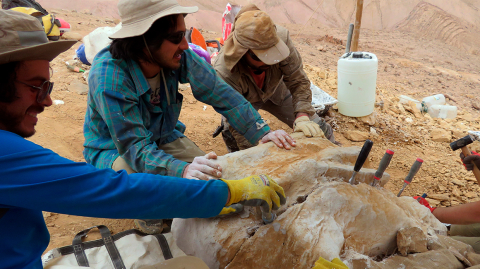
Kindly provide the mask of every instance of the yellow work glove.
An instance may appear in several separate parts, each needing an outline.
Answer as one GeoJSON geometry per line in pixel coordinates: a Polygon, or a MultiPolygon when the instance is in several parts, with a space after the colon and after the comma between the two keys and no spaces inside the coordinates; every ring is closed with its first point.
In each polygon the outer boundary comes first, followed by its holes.
{"type": "Polygon", "coordinates": [[[314,267],[311,269],[349,269],[339,258],[335,258],[330,262],[321,257],[315,262],[315,263],[314,267]]]}
{"type": "Polygon", "coordinates": [[[227,211],[228,206],[238,203],[248,206],[258,206],[262,208],[262,211],[270,213],[272,209],[274,210],[278,209],[281,205],[285,204],[286,200],[285,194],[283,188],[280,186],[272,179],[268,176],[264,175],[257,175],[237,180],[230,180],[220,179],[228,185],[230,192],[230,201],[222,211],[222,212],[227,211]]]}
{"type": "Polygon", "coordinates": [[[294,132],[303,132],[307,137],[318,136],[324,136],[323,132],[320,128],[318,124],[310,120],[308,116],[299,116],[294,122],[294,132]]]}
{"type": "Polygon", "coordinates": [[[242,212],[244,208],[245,207],[241,204],[232,204],[232,205],[224,207],[218,216],[229,216],[237,214],[242,212]]]}

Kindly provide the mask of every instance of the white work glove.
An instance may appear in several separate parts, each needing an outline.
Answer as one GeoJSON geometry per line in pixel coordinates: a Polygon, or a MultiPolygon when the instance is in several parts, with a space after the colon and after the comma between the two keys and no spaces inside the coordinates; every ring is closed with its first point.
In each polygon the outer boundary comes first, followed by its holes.
{"type": "Polygon", "coordinates": [[[222,169],[220,165],[210,160],[213,159],[217,159],[215,152],[211,152],[203,156],[195,157],[192,163],[186,166],[182,176],[183,178],[192,179],[206,180],[219,178],[223,175],[221,174],[222,169]]]}
{"type": "Polygon", "coordinates": [[[310,120],[308,116],[299,116],[294,122],[294,132],[302,132],[308,137],[317,136],[321,136],[325,137],[322,130],[320,129],[319,125],[314,122],[310,120]]]}

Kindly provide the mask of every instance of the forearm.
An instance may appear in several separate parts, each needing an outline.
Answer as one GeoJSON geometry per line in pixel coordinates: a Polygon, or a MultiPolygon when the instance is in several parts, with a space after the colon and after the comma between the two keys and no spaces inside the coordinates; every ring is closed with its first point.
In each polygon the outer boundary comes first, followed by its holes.
{"type": "Polygon", "coordinates": [[[264,135],[270,131],[269,127],[258,113],[244,97],[219,77],[214,69],[206,64],[205,61],[197,59],[197,55],[187,56],[191,54],[189,51],[185,60],[189,69],[182,70],[182,74],[185,73],[185,77],[181,79],[181,82],[186,82],[190,83],[194,97],[198,100],[212,106],[215,110],[227,119],[231,126],[246,138],[250,143],[254,144],[260,140],[264,135]]]}
{"type": "Polygon", "coordinates": [[[455,224],[467,224],[480,223],[480,201],[477,202],[469,203],[458,206],[450,207],[437,208],[433,211],[433,215],[440,221],[444,223],[455,224]]]}
{"type": "Polygon", "coordinates": [[[130,175],[125,172],[117,173],[110,169],[97,169],[85,163],[76,163],[61,157],[45,149],[39,149],[30,151],[22,155],[22,159],[3,160],[0,164],[0,176],[5,183],[0,188],[0,204],[12,206],[66,214],[110,218],[143,218],[147,219],[168,218],[210,217],[216,216],[227,202],[228,188],[226,184],[218,180],[206,181],[192,180],[139,173],[130,175]]]}

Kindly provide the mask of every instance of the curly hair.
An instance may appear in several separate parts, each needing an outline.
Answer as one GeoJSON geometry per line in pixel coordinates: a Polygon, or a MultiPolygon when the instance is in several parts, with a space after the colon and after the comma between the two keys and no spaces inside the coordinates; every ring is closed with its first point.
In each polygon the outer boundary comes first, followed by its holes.
{"type": "Polygon", "coordinates": [[[143,35],[149,47],[150,51],[154,51],[158,50],[167,36],[177,28],[177,20],[179,13],[161,18],[154,22],[147,32],[142,35],[132,37],[113,39],[109,49],[109,51],[114,59],[133,60],[137,62],[140,60],[147,62],[151,62],[150,57],[145,54],[143,50],[145,48],[145,44],[143,40],[143,35]]]}
{"type": "Polygon", "coordinates": [[[9,103],[13,102],[16,98],[16,88],[14,83],[16,79],[16,73],[20,66],[21,66],[21,62],[9,62],[11,63],[1,64],[0,67],[0,81],[3,81],[2,86],[0,86],[0,103],[9,103]]]}

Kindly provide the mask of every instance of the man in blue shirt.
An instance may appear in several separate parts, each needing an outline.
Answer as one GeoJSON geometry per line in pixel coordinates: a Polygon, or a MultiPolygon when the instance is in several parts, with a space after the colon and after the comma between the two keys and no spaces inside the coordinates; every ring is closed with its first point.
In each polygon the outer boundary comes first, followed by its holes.
{"type": "Polygon", "coordinates": [[[238,180],[192,180],[167,176],[139,173],[129,175],[124,171],[116,172],[111,169],[99,169],[87,163],[77,163],[61,157],[53,152],[25,139],[33,135],[38,120],[37,115],[53,104],[50,95],[54,84],[50,82],[49,62],[59,54],[70,48],[75,42],[71,41],[61,41],[49,43],[41,24],[36,18],[19,12],[0,10],[0,96],[0,196],[0,268],[26,268],[42,269],[40,257],[49,244],[49,234],[42,215],[42,211],[93,217],[112,218],[140,218],[145,219],[211,217],[224,213],[231,204],[259,205],[268,211],[279,207],[285,200],[284,190],[268,177],[262,177],[268,181],[255,180],[256,176],[238,180]]]}

